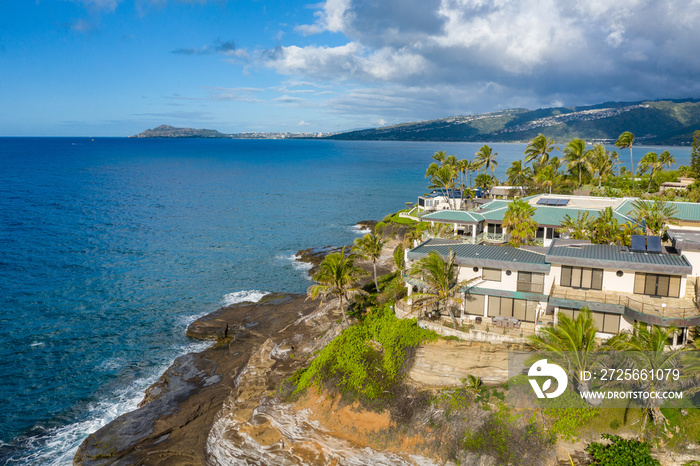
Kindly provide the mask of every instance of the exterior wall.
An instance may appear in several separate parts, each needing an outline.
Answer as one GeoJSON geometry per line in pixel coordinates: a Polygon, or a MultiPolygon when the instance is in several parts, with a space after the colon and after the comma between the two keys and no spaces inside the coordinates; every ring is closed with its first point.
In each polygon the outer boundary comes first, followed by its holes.
{"type": "MultiPolygon", "coordinates": [[[[483,288],[512,291],[517,291],[517,271],[512,271],[510,276],[506,276],[506,270],[501,270],[501,281],[483,280],[482,278],[482,267],[478,267],[478,271],[474,273],[473,266],[460,265],[458,278],[460,281],[465,280],[474,280],[468,285],[483,288]]],[[[545,285],[545,290],[547,289],[545,285]]]]}
{"type": "Polygon", "coordinates": [[[692,276],[700,276],[700,251],[682,251],[682,255],[686,257],[692,266],[692,276]]]}
{"type": "MultiPolygon", "coordinates": [[[[616,268],[614,269],[604,269],[603,275],[602,290],[605,291],[626,293],[630,294],[634,294],[634,285],[636,272],[622,268],[616,268]],[[617,274],[618,269],[623,271],[623,276],[618,278],[617,274]]],[[[561,265],[552,265],[550,273],[551,278],[557,285],[561,284],[561,265]]],[[[685,296],[687,281],[686,276],[681,276],[680,291],[680,297],[685,296]]],[[[551,288],[551,281],[549,287],[545,286],[545,290],[548,295],[551,288]]],[[[700,255],[699,253],[697,259],[700,267],[700,255]]]]}

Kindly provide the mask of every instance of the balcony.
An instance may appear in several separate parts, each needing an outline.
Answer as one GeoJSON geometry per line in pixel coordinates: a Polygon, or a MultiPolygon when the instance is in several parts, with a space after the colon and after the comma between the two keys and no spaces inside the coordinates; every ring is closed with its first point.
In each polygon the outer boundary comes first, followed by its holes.
{"type": "MultiPolygon", "coordinates": [[[[700,325],[700,310],[694,305],[691,291],[681,298],[658,297],[601,290],[586,290],[555,286],[550,293],[550,305],[555,306],[579,308],[586,305],[594,311],[609,312],[625,315],[631,319],[657,325],[681,327],[687,327],[700,325]]],[[[687,285],[691,290],[693,286],[689,280],[687,285]]]]}

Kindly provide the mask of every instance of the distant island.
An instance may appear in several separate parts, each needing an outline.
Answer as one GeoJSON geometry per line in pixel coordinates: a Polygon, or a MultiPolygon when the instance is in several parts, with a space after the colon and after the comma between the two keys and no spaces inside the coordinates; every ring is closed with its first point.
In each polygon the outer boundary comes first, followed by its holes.
{"type": "Polygon", "coordinates": [[[317,133],[293,133],[271,132],[255,132],[228,134],[222,133],[216,130],[208,129],[180,128],[167,125],[160,125],[158,127],[144,131],[136,135],[130,136],[132,138],[205,138],[214,139],[218,138],[241,139],[279,139],[302,138],[317,138],[327,136],[327,134],[317,133]]]}
{"type": "Polygon", "coordinates": [[[260,133],[256,132],[228,134],[209,129],[176,128],[168,125],[162,125],[130,137],[139,138],[225,138],[248,139],[313,139],[403,141],[503,142],[526,142],[542,133],[560,143],[565,143],[576,137],[589,141],[608,143],[614,142],[623,131],[630,131],[635,134],[637,143],[664,145],[688,145],[692,140],[693,131],[700,129],[700,99],[695,99],[628,102],[610,102],[584,107],[555,107],[535,110],[523,109],[511,109],[494,112],[463,116],[455,116],[433,120],[405,123],[390,126],[336,133],[260,133]]]}

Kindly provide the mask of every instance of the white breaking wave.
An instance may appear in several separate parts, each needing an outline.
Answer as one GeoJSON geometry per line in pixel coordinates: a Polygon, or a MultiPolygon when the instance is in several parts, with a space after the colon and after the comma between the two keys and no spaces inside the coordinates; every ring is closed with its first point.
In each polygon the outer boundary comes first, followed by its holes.
{"type": "Polygon", "coordinates": [[[283,255],[276,256],[276,258],[285,261],[289,261],[294,269],[302,273],[305,279],[311,280],[311,276],[309,275],[309,271],[313,266],[312,264],[307,262],[303,262],[299,260],[299,256],[295,254],[292,254],[288,256],[281,256],[283,255]]]}
{"type": "Polygon", "coordinates": [[[352,226],[351,225],[350,230],[355,234],[361,236],[363,236],[369,233],[371,233],[371,229],[369,227],[362,225],[357,224],[352,226]]]}
{"type": "MultiPolygon", "coordinates": [[[[79,446],[88,435],[98,430],[121,415],[136,409],[143,398],[145,390],[151,385],[157,381],[177,356],[191,352],[199,352],[211,346],[211,342],[195,342],[186,344],[174,349],[175,354],[170,362],[158,366],[153,369],[148,377],[137,380],[127,387],[116,390],[108,395],[104,399],[89,405],[85,419],[64,426],[48,429],[35,436],[22,438],[15,443],[22,456],[6,458],[6,464],[21,465],[46,465],[57,466],[72,465],[75,454],[79,446]]],[[[109,366],[117,362],[116,360],[108,360],[104,363],[109,366]]]]}
{"type": "Polygon", "coordinates": [[[255,290],[248,290],[246,291],[239,291],[226,294],[222,299],[221,304],[223,306],[228,306],[239,303],[244,302],[257,302],[270,292],[255,290]]]}

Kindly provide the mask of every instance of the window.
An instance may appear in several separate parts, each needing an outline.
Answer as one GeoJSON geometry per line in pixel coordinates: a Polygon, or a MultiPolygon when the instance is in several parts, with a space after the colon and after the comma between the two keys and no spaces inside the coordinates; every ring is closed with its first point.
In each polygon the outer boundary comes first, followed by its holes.
{"type": "Polygon", "coordinates": [[[522,292],[543,293],[544,289],[544,273],[522,272],[518,272],[517,285],[517,291],[522,292]]]}
{"type": "Polygon", "coordinates": [[[603,269],[597,269],[566,266],[562,266],[560,285],[574,288],[593,289],[598,290],[602,290],[603,269]]]}
{"type": "Polygon", "coordinates": [[[482,279],[491,281],[495,281],[500,282],[501,280],[501,269],[483,268],[482,271],[482,279]]]}
{"type": "MultiPolygon", "coordinates": [[[[615,334],[619,332],[620,320],[620,315],[615,314],[591,311],[591,314],[598,331],[606,333],[615,334]]],[[[572,319],[576,319],[580,313],[580,310],[569,309],[565,308],[559,308],[559,315],[565,315],[572,319]]]]}
{"type": "Polygon", "coordinates": [[[489,296],[488,301],[488,316],[490,317],[499,316],[516,318],[522,321],[530,322],[534,322],[537,308],[537,302],[525,300],[494,296],[489,296]]]}
{"type": "Polygon", "coordinates": [[[495,224],[488,224],[487,229],[488,233],[491,234],[502,234],[502,229],[501,225],[495,224]]]}
{"type": "Polygon", "coordinates": [[[484,312],[485,296],[481,295],[469,294],[470,295],[465,294],[465,313],[471,315],[483,316],[484,312]]]}
{"type": "Polygon", "coordinates": [[[652,296],[679,297],[681,276],[664,275],[643,273],[635,273],[634,294],[643,294],[652,296]]]}

